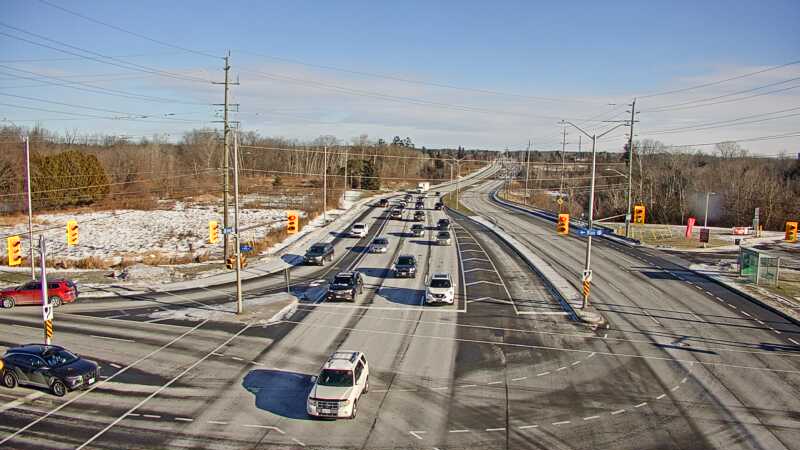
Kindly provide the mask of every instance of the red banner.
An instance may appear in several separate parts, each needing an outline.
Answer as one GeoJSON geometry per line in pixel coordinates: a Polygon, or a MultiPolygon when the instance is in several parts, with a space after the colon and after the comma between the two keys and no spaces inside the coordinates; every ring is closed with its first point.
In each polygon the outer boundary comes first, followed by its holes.
{"type": "Polygon", "coordinates": [[[687,225],[686,229],[685,236],[687,239],[692,237],[693,227],[695,223],[696,219],[693,217],[689,217],[687,220],[687,225]]]}

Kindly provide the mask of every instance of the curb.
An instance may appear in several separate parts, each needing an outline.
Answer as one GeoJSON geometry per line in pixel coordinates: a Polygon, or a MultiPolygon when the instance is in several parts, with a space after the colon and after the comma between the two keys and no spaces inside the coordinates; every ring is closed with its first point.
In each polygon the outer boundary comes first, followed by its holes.
{"type": "Polygon", "coordinates": [[[299,303],[297,299],[294,299],[291,303],[286,306],[276,313],[271,317],[265,321],[262,321],[263,324],[268,325],[280,322],[289,319],[296,311],[299,303]]]}

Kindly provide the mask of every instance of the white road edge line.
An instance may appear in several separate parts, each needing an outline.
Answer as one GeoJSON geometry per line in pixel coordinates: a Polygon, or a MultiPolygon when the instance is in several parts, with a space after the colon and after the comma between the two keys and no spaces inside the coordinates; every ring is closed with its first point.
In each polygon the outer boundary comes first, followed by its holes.
{"type": "Polygon", "coordinates": [[[120,338],[111,337],[107,336],[94,335],[90,335],[90,337],[98,338],[103,339],[119,341],[126,342],[130,342],[135,343],[136,341],[135,340],[120,338]]]}

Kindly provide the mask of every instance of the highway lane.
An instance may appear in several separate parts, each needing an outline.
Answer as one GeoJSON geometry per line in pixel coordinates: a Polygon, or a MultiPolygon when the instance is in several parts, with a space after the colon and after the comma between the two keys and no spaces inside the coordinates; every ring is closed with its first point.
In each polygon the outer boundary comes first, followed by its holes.
{"type": "MultiPolygon", "coordinates": [[[[641,448],[655,447],[714,448],[797,448],[798,372],[797,348],[788,339],[797,339],[797,328],[783,319],[687,271],[655,251],[632,250],[600,241],[593,251],[594,281],[592,291],[593,302],[608,318],[611,326],[600,345],[594,339],[589,348],[613,355],[631,355],[594,359],[593,376],[580,380],[580,389],[573,393],[554,391],[570,401],[574,410],[586,410],[589,420],[558,425],[568,429],[573,438],[550,442],[556,448],[589,448],[582,442],[591,442],[591,448],[634,443],[641,448]],[[647,401],[636,409],[636,416],[619,413],[625,425],[619,428],[593,418],[590,406],[598,400],[595,396],[636,401],[637,397],[647,401]],[[682,401],[669,408],[656,407],[650,399],[669,400],[673,392],[681,392],[682,401]],[[682,379],[689,374],[686,382],[673,385],[675,378],[682,379]]],[[[503,228],[525,243],[572,280],[578,280],[586,244],[580,238],[555,236],[554,225],[498,206],[488,200],[488,194],[497,184],[487,184],[463,196],[465,205],[477,213],[500,218],[503,228]]],[[[604,415],[616,412],[605,408],[604,415]]]]}

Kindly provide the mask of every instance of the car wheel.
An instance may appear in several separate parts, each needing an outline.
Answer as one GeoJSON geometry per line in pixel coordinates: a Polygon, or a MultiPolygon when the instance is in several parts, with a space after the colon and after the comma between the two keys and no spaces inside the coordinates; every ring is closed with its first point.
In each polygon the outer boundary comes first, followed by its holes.
{"type": "Polygon", "coordinates": [[[353,405],[350,417],[350,419],[355,419],[357,414],[358,400],[359,399],[355,399],[353,405]]]}
{"type": "Polygon", "coordinates": [[[61,381],[59,380],[55,380],[52,384],[50,389],[52,394],[58,397],[62,397],[67,393],[67,389],[65,384],[61,381]]]}
{"type": "Polygon", "coordinates": [[[49,301],[50,305],[54,307],[58,307],[62,305],[63,301],[60,297],[56,296],[50,296],[49,301]]]}
{"type": "Polygon", "coordinates": [[[16,387],[17,385],[17,378],[16,376],[13,372],[7,371],[3,374],[2,381],[3,385],[7,388],[12,389],[16,387]]]}
{"type": "Polygon", "coordinates": [[[4,297],[2,300],[2,307],[8,309],[13,308],[15,304],[15,300],[11,297],[4,297]]]}

